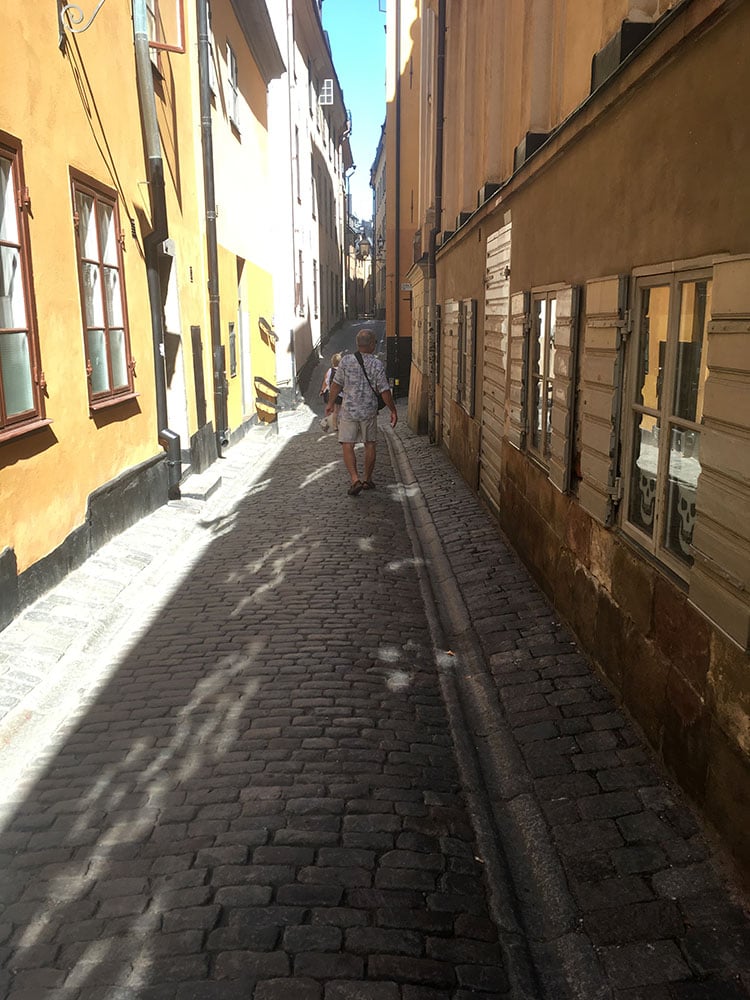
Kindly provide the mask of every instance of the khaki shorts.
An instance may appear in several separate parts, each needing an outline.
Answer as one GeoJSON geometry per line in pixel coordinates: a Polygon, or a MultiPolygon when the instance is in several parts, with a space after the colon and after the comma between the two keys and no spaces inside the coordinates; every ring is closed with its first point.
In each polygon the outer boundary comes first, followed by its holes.
{"type": "Polygon", "coordinates": [[[356,420],[347,418],[340,414],[338,421],[338,439],[340,443],[354,443],[358,441],[369,442],[375,442],[377,438],[378,423],[376,414],[369,418],[362,420],[356,420]]]}

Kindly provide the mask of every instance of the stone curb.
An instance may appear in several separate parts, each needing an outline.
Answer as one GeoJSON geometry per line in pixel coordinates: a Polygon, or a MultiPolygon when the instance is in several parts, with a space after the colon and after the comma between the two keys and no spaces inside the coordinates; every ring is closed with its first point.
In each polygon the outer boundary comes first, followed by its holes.
{"type": "Polygon", "coordinates": [[[504,715],[459,586],[405,450],[396,433],[385,435],[393,464],[401,480],[405,498],[404,511],[415,552],[417,568],[436,655],[436,661],[470,813],[487,872],[488,892],[515,997],[538,1000],[547,995],[538,984],[551,979],[548,969],[551,962],[570,991],[568,995],[581,995],[590,1000],[606,1000],[613,995],[588,937],[577,927],[578,909],[569,892],[563,870],[522,757],[504,715]],[[536,972],[547,967],[547,975],[536,972]]]}

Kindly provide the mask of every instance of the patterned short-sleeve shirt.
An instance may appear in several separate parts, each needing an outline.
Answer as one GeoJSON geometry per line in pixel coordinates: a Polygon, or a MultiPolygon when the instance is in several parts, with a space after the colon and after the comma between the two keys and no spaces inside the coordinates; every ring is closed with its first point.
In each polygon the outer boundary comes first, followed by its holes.
{"type": "Polygon", "coordinates": [[[390,389],[387,379],[383,362],[373,354],[362,353],[362,357],[372,389],[370,386],[354,353],[343,356],[336,371],[335,381],[342,386],[343,399],[341,417],[356,420],[365,420],[377,414],[377,398],[373,389],[378,393],[390,389]]]}

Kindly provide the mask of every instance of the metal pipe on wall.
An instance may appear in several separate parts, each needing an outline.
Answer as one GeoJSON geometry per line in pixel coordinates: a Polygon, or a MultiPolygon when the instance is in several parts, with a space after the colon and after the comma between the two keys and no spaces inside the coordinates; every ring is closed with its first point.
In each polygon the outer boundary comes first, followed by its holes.
{"type": "Polygon", "coordinates": [[[208,9],[207,0],[197,0],[197,17],[201,130],[205,203],[210,333],[212,348],[212,365],[214,389],[214,406],[217,453],[221,458],[223,446],[228,443],[227,394],[225,362],[221,339],[215,194],[209,65],[210,51],[208,28],[208,9]]]}
{"type": "Polygon", "coordinates": [[[434,193],[435,205],[435,220],[429,236],[428,263],[429,293],[428,316],[428,434],[431,443],[436,443],[435,412],[438,374],[437,367],[437,338],[439,334],[437,327],[436,247],[438,234],[441,230],[443,169],[444,106],[445,96],[446,0],[439,0],[438,13],[436,58],[435,157],[434,193]]]}
{"type": "Polygon", "coordinates": [[[163,163],[157,117],[151,58],[149,44],[146,0],[133,0],[134,41],[139,99],[148,166],[148,180],[152,229],[144,240],[153,342],[158,441],[167,453],[169,498],[179,496],[179,484],[181,477],[181,448],[179,435],[168,428],[164,334],[163,298],[159,265],[160,248],[168,236],[168,232],[163,163]]]}

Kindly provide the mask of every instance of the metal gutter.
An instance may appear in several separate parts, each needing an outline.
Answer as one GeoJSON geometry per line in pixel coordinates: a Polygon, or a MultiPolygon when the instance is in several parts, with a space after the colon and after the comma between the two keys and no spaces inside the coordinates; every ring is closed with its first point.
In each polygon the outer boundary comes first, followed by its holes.
{"type": "Polygon", "coordinates": [[[181,448],[179,435],[168,428],[164,335],[163,299],[159,263],[162,245],[168,237],[168,232],[163,163],[157,117],[152,66],[149,45],[146,0],[133,0],[133,16],[136,69],[142,125],[148,165],[148,180],[152,230],[144,239],[154,355],[154,367],[156,398],[158,441],[167,453],[169,492],[170,499],[179,496],[179,484],[181,477],[181,448]]]}

